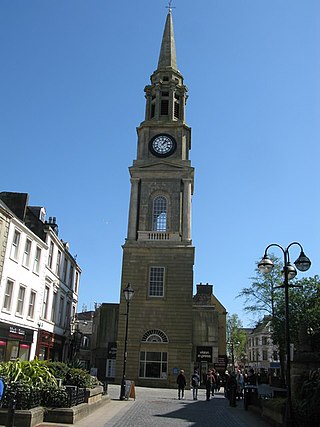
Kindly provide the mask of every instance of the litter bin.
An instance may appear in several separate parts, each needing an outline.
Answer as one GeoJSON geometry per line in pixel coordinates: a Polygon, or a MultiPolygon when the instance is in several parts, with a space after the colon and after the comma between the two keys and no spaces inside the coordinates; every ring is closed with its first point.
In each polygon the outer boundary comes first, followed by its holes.
{"type": "Polygon", "coordinates": [[[245,385],[244,388],[244,409],[247,410],[248,410],[248,406],[253,404],[257,399],[258,394],[258,390],[257,386],[253,385],[245,385]]]}

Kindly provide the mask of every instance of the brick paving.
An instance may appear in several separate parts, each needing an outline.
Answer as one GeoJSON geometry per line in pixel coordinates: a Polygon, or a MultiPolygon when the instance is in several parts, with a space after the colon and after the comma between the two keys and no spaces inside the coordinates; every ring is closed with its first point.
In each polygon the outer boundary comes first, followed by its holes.
{"type": "Polygon", "coordinates": [[[233,408],[229,406],[229,402],[224,397],[222,391],[208,402],[205,399],[205,390],[199,390],[199,394],[197,402],[192,400],[192,395],[190,390],[186,390],[185,396],[185,400],[177,400],[177,390],[169,389],[152,389],[140,387],[136,387],[136,400],[131,399],[128,401],[119,401],[119,396],[120,388],[116,385],[110,385],[108,390],[111,400],[111,402],[98,410],[91,415],[76,423],[74,427],[87,427],[92,425],[92,427],[163,427],[167,426],[182,427],[255,427],[271,427],[259,417],[251,412],[243,410],[243,401],[237,401],[237,407],[233,408]]]}

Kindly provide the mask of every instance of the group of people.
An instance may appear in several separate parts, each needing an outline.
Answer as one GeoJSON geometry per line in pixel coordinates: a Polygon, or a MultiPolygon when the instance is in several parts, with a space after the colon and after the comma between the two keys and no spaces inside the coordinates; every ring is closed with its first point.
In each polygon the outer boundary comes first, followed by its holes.
{"type": "MultiPolygon", "coordinates": [[[[204,377],[204,381],[206,389],[206,400],[209,401],[211,396],[214,396],[215,391],[219,391],[221,382],[220,374],[213,369],[209,369],[207,373],[204,377]]],[[[195,369],[191,377],[191,386],[192,390],[193,400],[198,400],[198,390],[201,384],[199,372],[195,369]]],[[[178,395],[178,399],[184,399],[184,392],[187,382],[185,375],[184,370],[180,370],[178,377],[177,375],[178,395]]]]}
{"type": "MultiPolygon", "coordinates": [[[[256,377],[252,368],[247,372],[243,372],[239,369],[236,371],[230,374],[227,370],[225,373],[224,384],[225,397],[229,398],[230,406],[236,406],[236,399],[243,397],[243,391],[246,384],[255,385],[256,383],[256,377]]],[[[203,377],[203,381],[206,389],[206,400],[209,401],[212,395],[213,398],[215,392],[220,392],[221,382],[220,374],[213,369],[209,369],[203,377]]],[[[191,384],[193,400],[198,400],[198,390],[201,384],[199,372],[196,368],[191,376],[190,386],[191,384]]],[[[187,382],[184,370],[181,370],[177,377],[178,393],[178,399],[184,399],[184,394],[187,382]]]]}
{"type": "Polygon", "coordinates": [[[230,406],[236,407],[236,400],[239,400],[245,396],[243,394],[245,385],[256,385],[257,380],[253,369],[250,369],[249,372],[244,371],[244,372],[239,369],[231,374],[227,371],[225,373],[225,395],[229,400],[230,406]]]}

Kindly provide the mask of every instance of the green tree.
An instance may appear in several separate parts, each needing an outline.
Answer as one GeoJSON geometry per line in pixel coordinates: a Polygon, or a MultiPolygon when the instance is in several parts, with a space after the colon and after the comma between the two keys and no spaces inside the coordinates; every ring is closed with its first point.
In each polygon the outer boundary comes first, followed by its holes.
{"type": "Polygon", "coordinates": [[[276,288],[282,285],[283,281],[282,273],[283,265],[279,258],[278,258],[271,254],[270,259],[274,262],[274,267],[269,274],[262,274],[258,268],[258,261],[256,264],[255,277],[250,277],[251,285],[242,289],[236,298],[244,298],[244,311],[251,314],[260,321],[265,315],[268,315],[274,317],[277,304],[281,296],[277,291],[276,288]]]}
{"type": "MultiPolygon", "coordinates": [[[[251,279],[251,286],[242,289],[237,298],[244,298],[244,310],[260,320],[266,315],[271,315],[273,330],[272,337],[273,341],[279,348],[281,364],[283,363],[285,351],[285,305],[283,283],[283,265],[281,261],[272,254],[270,257],[274,263],[274,267],[269,274],[263,275],[256,266],[256,276],[251,279]]],[[[309,337],[313,350],[320,351],[320,281],[318,276],[311,278],[295,279],[290,281],[289,297],[290,340],[297,348],[301,343],[301,337],[309,337]]]]}
{"type": "Polygon", "coordinates": [[[246,343],[246,338],[247,338],[246,334],[243,330],[243,325],[237,314],[227,315],[227,353],[229,358],[229,362],[233,365],[232,368],[236,365],[242,364],[242,360],[245,349],[246,343]]]}

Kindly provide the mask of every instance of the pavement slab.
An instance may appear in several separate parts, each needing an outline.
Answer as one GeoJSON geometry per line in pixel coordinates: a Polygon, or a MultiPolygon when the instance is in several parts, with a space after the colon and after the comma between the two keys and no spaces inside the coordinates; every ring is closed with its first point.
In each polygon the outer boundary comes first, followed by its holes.
{"type": "Polygon", "coordinates": [[[191,390],[186,390],[184,400],[178,400],[177,395],[177,390],[171,389],[158,389],[152,388],[136,387],[136,400],[131,399],[123,401],[119,400],[120,387],[117,385],[109,385],[108,389],[108,393],[110,397],[110,402],[87,417],[74,424],[74,427],[163,427],[167,426],[182,427],[270,427],[270,426],[258,416],[250,411],[245,411],[243,407],[243,400],[237,401],[237,407],[229,407],[229,401],[224,397],[223,390],[214,396],[210,401],[206,401],[205,390],[200,389],[197,402],[193,400],[191,390]]]}

